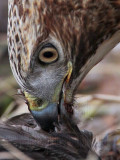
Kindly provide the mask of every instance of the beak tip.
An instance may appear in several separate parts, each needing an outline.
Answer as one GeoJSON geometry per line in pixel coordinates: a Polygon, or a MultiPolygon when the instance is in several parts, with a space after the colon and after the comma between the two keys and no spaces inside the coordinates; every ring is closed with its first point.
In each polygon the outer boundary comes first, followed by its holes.
{"type": "Polygon", "coordinates": [[[57,104],[55,103],[51,104],[49,104],[45,109],[38,111],[31,110],[31,112],[38,125],[40,125],[40,127],[44,130],[48,132],[53,131],[54,131],[55,125],[53,124],[58,123],[58,113],[57,104]]]}

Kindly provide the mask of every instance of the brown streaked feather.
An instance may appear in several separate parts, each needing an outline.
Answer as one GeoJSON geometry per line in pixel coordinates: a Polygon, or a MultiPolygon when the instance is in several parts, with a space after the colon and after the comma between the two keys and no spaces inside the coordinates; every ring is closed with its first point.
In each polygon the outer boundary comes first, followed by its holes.
{"type": "MultiPolygon", "coordinates": [[[[92,132],[85,131],[81,131],[74,125],[68,121],[66,120],[63,122],[58,126],[56,126],[56,131],[53,133],[47,133],[41,130],[36,130],[34,120],[30,114],[26,114],[15,117],[9,121],[6,122],[6,124],[0,123],[0,138],[7,140],[8,142],[12,144],[27,155],[34,159],[38,159],[42,158],[50,160],[53,159],[63,160],[61,159],[70,160],[80,160],[87,159],[90,155],[94,157],[94,159],[88,159],[91,160],[97,160],[99,159],[95,152],[93,151],[92,150],[92,145],[93,137],[91,133],[92,132]],[[28,119],[32,119],[31,124],[29,123],[28,119]]],[[[0,144],[0,151],[1,151],[5,150],[4,149],[0,144]]]]}
{"type": "Polygon", "coordinates": [[[9,2],[9,13],[8,34],[11,44],[9,45],[9,49],[10,57],[14,56],[11,61],[11,65],[15,73],[18,80],[21,85],[25,86],[25,79],[29,71],[31,70],[30,65],[31,57],[34,56],[34,50],[51,35],[58,39],[63,46],[64,52],[67,58],[72,60],[74,65],[73,76],[72,74],[71,82],[79,76],[82,71],[83,67],[91,56],[95,54],[98,48],[105,40],[110,38],[116,32],[120,29],[120,14],[119,10],[120,6],[120,0],[95,0],[97,1],[91,0],[76,0],[70,1],[60,0],[56,1],[52,0],[42,1],[35,0],[29,1],[19,1],[15,0],[9,2]],[[19,41],[15,41],[15,36],[19,37],[19,41]],[[20,58],[18,59],[17,57],[18,53],[20,58]],[[22,26],[19,24],[22,23],[22,26]]]}

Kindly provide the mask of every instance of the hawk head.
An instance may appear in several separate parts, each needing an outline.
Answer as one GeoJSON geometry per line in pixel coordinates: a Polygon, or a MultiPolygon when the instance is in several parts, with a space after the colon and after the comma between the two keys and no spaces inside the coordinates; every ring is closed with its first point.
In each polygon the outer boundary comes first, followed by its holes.
{"type": "Polygon", "coordinates": [[[114,1],[108,0],[97,1],[91,0],[45,0],[9,0],[8,36],[8,42],[10,62],[13,73],[17,81],[21,87],[29,104],[29,108],[37,123],[45,130],[49,131],[54,128],[54,122],[57,123],[61,114],[71,118],[73,114],[73,109],[72,109],[75,91],[82,80],[92,67],[102,59],[120,40],[120,0],[115,0],[114,1]]]}

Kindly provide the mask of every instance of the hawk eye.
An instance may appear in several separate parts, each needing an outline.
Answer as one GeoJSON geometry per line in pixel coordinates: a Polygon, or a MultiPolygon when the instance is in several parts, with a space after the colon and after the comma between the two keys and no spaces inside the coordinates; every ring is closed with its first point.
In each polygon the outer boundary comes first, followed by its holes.
{"type": "Polygon", "coordinates": [[[58,53],[56,49],[51,47],[47,47],[47,48],[42,49],[39,54],[39,60],[44,63],[51,63],[55,62],[58,58],[58,53]]]}

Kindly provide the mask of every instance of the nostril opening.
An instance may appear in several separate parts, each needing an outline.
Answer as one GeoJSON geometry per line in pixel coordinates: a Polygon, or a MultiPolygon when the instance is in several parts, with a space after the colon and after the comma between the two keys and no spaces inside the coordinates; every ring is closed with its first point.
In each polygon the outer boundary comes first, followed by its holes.
{"type": "Polygon", "coordinates": [[[40,99],[39,100],[38,98],[37,103],[40,107],[43,103],[44,102],[40,99]]]}

